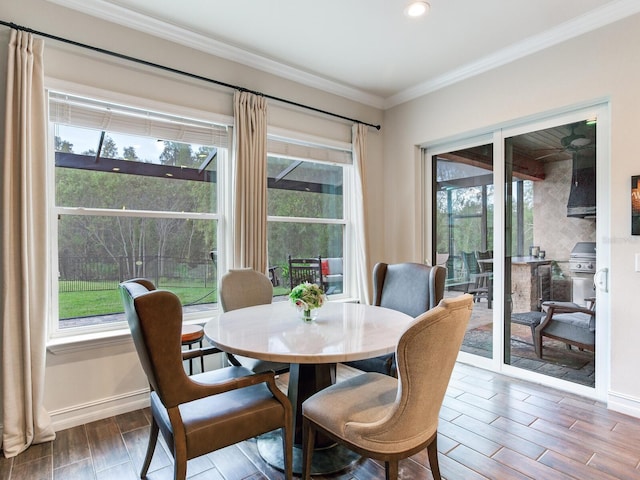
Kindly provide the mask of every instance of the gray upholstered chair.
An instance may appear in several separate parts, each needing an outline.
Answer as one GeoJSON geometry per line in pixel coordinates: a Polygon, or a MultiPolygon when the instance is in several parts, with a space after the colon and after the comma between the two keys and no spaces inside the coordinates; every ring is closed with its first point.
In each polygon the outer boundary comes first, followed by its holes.
{"type": "MultiPolygon", "coordinates": [[[[266,275],[248,268],[243,269],[233,269],[222,276],[219,295],[219,299],[222,309],[226,312],[247,307],[271,303],[273,299],[273,284],[266,275]]],[[[227,358],[232,365],[245,367],[257,373],[272,371],[279,373],[289,370],[289,364],[266,361],[227,353],[227,358]]]]}
{"type": "MultiPolygon", "coordinates": [[[[439,266],[433,266],[417,263],[403,263],[395,264],[377,263],[373,269],[374,305],[393,309],[407,314],[414,318],[436,306],[444,296],[444,289],[446,278],[446,268],[439,266]]],[[[395,354],[388,354],[382,356],[345,363],[362,371],[383,373],[392,376],[396,376],[395,354]]]]}
{"type": "Polygon", "coordinates": [[[440,479],[437,451],[437,429],[439,412],[473,307],[472,295],[465,294],[451,299],[445,299],[436,307],[421,315],[408,325],[397,346],[398,379],[377,373],[364,373],[333,385],[313,395],[303,403],[303,479],[309,480],[316,431],[320,432],[359,454],[385,462],[386,478],[392,480],[398,478],[398,462],[427,448],[433,479],[440,479]]]}
{"type": "Polygon", "coordinates": [[[572,345],[584,350],[595,352],[595,339],[596,323],[595,300],[593,300],[589,309],[570,302],[543,302],[543,308],[546,312],[539,325],[534,328],[534,345],[537,356],[542,359],[543,351],[543,337],[551,338],[565,343],[569,349],[572,345]]]}
{"type": "Polygon", "coordinates": [[[182,364],[181,334],[182,322],[182,306],[176,294],[162,290],[149,290],[141,281],[122,282],[120,289],[126,316],[140,361],[150,383],[151,427],[148,446],[140,477],[145,479],[157,442],[158,433],[161,433],[174,458],[174,480],[185,480],[188,460],[273,430],[283,429],[286,478],[292,479],[292,407],[286,396],[277,388],[274,372],[256,374],[243,367],[227,367],[187,377],[182,364]]]}

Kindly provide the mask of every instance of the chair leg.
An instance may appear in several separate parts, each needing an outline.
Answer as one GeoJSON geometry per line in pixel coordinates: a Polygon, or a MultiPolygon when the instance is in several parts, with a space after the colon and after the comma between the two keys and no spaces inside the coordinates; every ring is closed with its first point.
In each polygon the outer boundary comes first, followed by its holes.
{"type": "Polygon", "coordinates": [[[159,431],[159,427],[154,417],[153,419],[152,417],[148,445],[147,450],[141,471],[140,476],[141,478],[145,478],[149,468],[157,442],[158,435],[159,431]]]}
{"type": "Polygon", "coordinates": [[[385,462],[385,480],[398,480],[398,470],[399,472],[398,463],[398,458],[391,460],[385,462]]]}
{"type": "Polygon", "coordinates": [[[437,433],[433,440],[427,447],[429,461],[432,474],[434,480],[441,480],[441,476],[439,468],[438,454],[437,447],[437,433]]]}
{"type": "Polygon", "coordinates": [[[303,417],[303,465],[301,477],[302,480],[311,480],[311,468],[316,432],[315,428],[307,418],[303,417]]]}
{"type": "Polygon", "coordinates": [[[293,448],[293,429],[290,427],[287,428],[283,427],[281,431],[283,442],[283,449],[285,472],[285,480],[291,480],[293,477],[293,454],[292,456],[293,448]]]}
{"type": "MultiPolygon", "coordinates": [[[[199,373],[204,373],[204,355],[201,355],[200,358],[201,368],[201,372],[199,373]]],[[[202,350],[203,346],[203,342],[204,341],[200,340],[199,345],[199,346],[202,350]]]]}

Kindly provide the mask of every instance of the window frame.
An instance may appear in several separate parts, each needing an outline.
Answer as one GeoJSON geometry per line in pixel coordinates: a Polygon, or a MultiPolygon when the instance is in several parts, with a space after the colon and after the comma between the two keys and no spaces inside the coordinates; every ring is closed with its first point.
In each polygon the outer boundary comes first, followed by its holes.
{"type": "MultiPolygon", "coordinates": [[[[161,218],[182,219],[212,220],[217,222],[217,250],[225,253],[228,249],[229,240],[226,236],[226,219],[229,218],[228,203],[224,199],[228,194],[230,180],[228,176],[229,169],[228,164],[232,155],[233,118],[226,116],[175,105],[122,95],[63,82],[49,81],[46,86],[47,99],[50,91],[97,100],[102,102],[124,105],[131,108],[161,113],[166,116],[180,118],[192,118],[206,123],[225,124],[228,128],[228,148],[218,148],[216,191],[217,212],[181,212],[138,210],[124,210],[105,208],[63,207],[56,205],[55,170],[55,140],[54,123],[47,114],[48,133],[47,146],[47,180],[48,216],[50,245],[48,262],[50,276],[48,292],[49,300],[48,345],[55,349],[69,349],[60,346],[70,342],[115,338],[129,333],[126,321],[60,329],[59,306],[58,263],[59,256],[58,245],[58,217],[65,215],[74,215],[112,217],[161,218]]],[[[205,311],[185,312],[183,319],[185,323],[200,323],[218,313],[218,303],[205,311]]],[[[226,262],[223,255],[219,255],[217,284],[226,262]]],[[[47,108],[51,104],[47,100],[47,108]]]]}
{"type": "Polygon", "coordinates": [[[352,250],[354,230],[352,226],[351,209],[351,202],[355,201],[352,189],[353,181],[352,145],[311,136],[301,136],[291,132],[278,131],[277,136],[270,131],[268,138],[267,157],[275,157],[304,162],[337,166],[342,168],[343,179],[342,218],[325,218],[267,215],[267,223],[342,225],[343,229],[342,247],[343,257],[343,271],[344,279],[342,292],[331,296],[335,301],[354,297],[354,281],[355,269],[352,250]]]}

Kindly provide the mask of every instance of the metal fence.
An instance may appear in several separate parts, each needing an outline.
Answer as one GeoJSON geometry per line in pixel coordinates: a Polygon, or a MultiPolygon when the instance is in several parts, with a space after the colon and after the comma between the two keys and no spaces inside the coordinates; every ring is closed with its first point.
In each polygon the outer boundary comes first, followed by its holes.
{"type": "Polygon", "coordinates": [[[66,256],[59,257],[59,292],[65,292],[112,290],[117,288],[119,283],[127,279],[141,277],[147,278],[164,287],[212,287],[216,285],[217,269],[209,254],[202,256],[202,260],[160,256],[144,256],[137,258],[123,256],[115,258],[108,257],[66,256]]]}

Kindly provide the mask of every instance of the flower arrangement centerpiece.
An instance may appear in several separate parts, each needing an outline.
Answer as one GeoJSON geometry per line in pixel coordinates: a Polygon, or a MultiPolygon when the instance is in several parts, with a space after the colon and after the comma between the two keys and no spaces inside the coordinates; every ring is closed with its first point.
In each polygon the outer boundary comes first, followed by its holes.
{"type": "Polygon", "coordinates": [[[326,302],[326,297],[321,287],[314,283],[305,282],[293,288],[289,296],[291,303],[303,312],[303,319],[306,321],[312,321],[311,311],[319,308],[326,302]]]}

